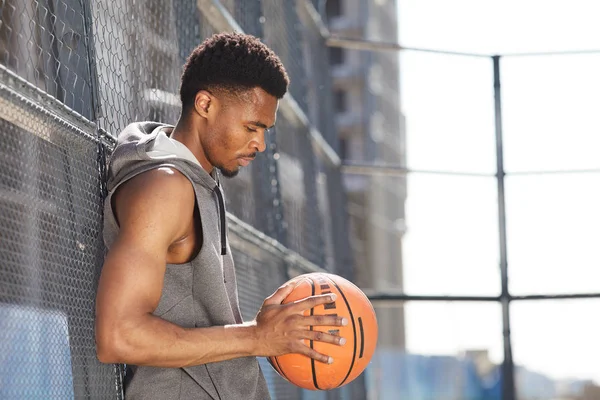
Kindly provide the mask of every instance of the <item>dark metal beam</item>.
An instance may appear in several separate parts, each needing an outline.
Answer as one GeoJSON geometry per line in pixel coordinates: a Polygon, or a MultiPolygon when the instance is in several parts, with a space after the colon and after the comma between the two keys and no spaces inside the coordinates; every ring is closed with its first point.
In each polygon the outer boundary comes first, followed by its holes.
{"type": "Polygon", "coordinates": [[[488,301],[495,302],[500,302],[500,296],[455,296],[433,295],[410,295],[406,294],[380,293],[370,293],[366,292],[367,296],[371,302],[377,303],[382,302],[388,302],[392,303],[406,301],[459,301],[463,302],[470,301],[480,301],[484,302],[488,301]]]}
{"type": "Polygon", "coordinates": [[[596,298],[600,299],[600,293],[575,293],[571,294],[555,294],[533,295],[511,296],[511,301],[532,300],[547,300],[570,299],[590,299],[596,298]]]}
{"type": "MultiPolygon", "coordinates": [[[[496,177],[499,175],[492,173],[463,172],[459,171],[422,170],[411,169],[405,166],[397,164],[375,163],[359,163],[348,160],[344,160],[342,167],[342,173],[361,175],[378,175],[401,176],[405,176],[412,173],[463,176],[486,177],[496,177]]],[[[560,170],[521,171],[509,172],[504,171],[504,177],[511,176],[544,175],[579,174],[600,174],[600,168],[594,169],[560,170]]]]}
{"type": "Polygon", "coordinates": [[[571,174],[589,174],[600,173],[600,169],[578,169],[576,170],[550,170],[546,171],[540,170],[542,171],[517,171],[506,173],[506,176],[516,176],[539,175],[548,175],[571,174]]]}
{"type": "Polygon", "coordinates": [[[600,49],[589,49],[570,51],[542,52],[506,53],[501,55],[494,55],[482,53],[476,53],[452,51],[448,50],[407,47],[397,43],[376,41],[365,39],[361,39],[341,37],[330,34],[327,37],[328,30],[323,30],[322,35],[326,40],[326,45],[330,47],[337,47],[354,50],[375,51],[408,51],[428,53],[445,55],[482,58],[507,57],[522,57],[568,55],[600,54],[600,49]]]}
{"type": "Polygon", "coordinates": [[[503,151],[502,109],[501,94],[500,61],[500,56],[493,56],[493,63],[494,83],[495,117],[496,151],[497,165],[498,209],[499,234],[500,256],[501,288],[501,299],[503,322],[503,332],[504,358],[502,367],[503,377],[503,385],[502,396],[503,400],[515,400],[516,396],[514,377],[514,364],[512,354],[510,318],[510,296],[508,286],[508,267],[506,233],[506,216],[505,199],[503,151]]]}
{"type": "MultiPolygon", "coordinates": [[[[445,301],[468,302],[488,302],[486,301],[500,302],[503,300],[503,296],[455,296],[451,295],[447,296],[443,295],[414,295],[390,292],[376,292],[365,290],[365,293],[371,302],[377,303],[382,302],[386,302],[391,304],[399,302],[410,301],[445,301]]],[[[551,294],[533,295],[511,296],[506,297],[508,301],[547,300],[580,299],[600,299],[600,293],[575,293],[571,294],[551,294]]]]}
{"type": "Polygon", "coordinates": [[[405,176],[410,173],[425,174],[450,175],[457,176],[490,177],[494,177],[495,174],[485,173],[450,171],[432,170],[420,170],[410,169],[404,166],[396,164],[388,164],[378,163],[379,164],[357,163],[345,161],[341,168],[342,173],[360,175],[380,175],[401,176],[405,176]]]}
{"type": "Polygon", "coordinates": [[[365,39],[348,38],[331,35],[326,38],[326,45],[330,47],[337,47],[354,50],[373,51],[410,51],[447,55],[471,57],[484,58],[488,58],[491,56],[487,54],[468,53],[433,49],[413,48],[403,46],[397,43],[376,41],[365,39]]]}
{"type": "Polygon", "coordinates": [[[525,57],[542,56],[571,55],[594,54],[600,54],[600,49],[581,49],[583,50],[561,51],[539,52],[508,53],[502,54],[502,57],[525,57]]]}

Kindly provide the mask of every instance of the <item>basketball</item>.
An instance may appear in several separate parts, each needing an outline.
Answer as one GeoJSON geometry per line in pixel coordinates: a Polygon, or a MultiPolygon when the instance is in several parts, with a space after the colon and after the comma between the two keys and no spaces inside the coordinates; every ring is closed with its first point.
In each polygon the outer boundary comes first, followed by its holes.
{"type": "Polygon", "coordinates": [[[324,326],[310,327],[311,330],[318,330],[346,338],[346,343],[342,346],[305,339],[306,344],[318,352],[332,357],[334,361],[331,365],[320,362],[301,354],[288,354],[276,357],[269,357],[269,361],[280,376],[299,387],[312,390],[327,390],[337,388],[349,383],[361,374],[367,366],[375,351],[378,333],[378,327],[374,309],[365,294],[351,282],[337,275],[325,273],[308,273],[295,278],[297,284],[293,291],[282,303],[286,304],[311,296],[332,293],[337,295],[335,302],[318,306],[305,311],[305,315],[334,315],[346,317],[348,321],[347,326],[324,326]]]}

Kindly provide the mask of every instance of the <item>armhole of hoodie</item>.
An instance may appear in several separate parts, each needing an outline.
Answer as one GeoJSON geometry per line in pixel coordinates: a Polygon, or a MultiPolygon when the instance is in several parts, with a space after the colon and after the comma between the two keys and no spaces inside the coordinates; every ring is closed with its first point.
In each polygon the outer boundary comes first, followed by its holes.
{"type": "Polygon", "coordinates": [[[197,250],[195,250],[191,259],[196,259],[199,255],[204,245],[205,236],[204,227],[202,221],[202,215],[199,204],[194,184],[188,175],[174,165],[169,163],[160,164],[144,170],[134,173],[129,176],[127,176],[118,183],[106,197],[107,205],[104,212],[108,211],[109,213],[107,221],[110,225],[110,227],[115,233],[116,236],[120,229],[117,219],[113,202],[113,197],[123,184],[127,183],[128,181],[141,174],[158,168],[165,167],[171,168],[182,174],[187,180],[192,187],[194,198],[194,209],[192,214],[194,219],[194,224],[198,223],[202,242],[197,250]],[[197,211],[199,221],[195,220],[197,211]]]}

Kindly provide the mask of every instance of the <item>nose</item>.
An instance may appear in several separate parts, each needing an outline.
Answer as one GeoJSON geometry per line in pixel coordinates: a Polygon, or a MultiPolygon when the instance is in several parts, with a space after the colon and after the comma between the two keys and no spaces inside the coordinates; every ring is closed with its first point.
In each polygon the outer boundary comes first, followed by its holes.
{"type": "Polygon", "coordinates": [[[265,130],[259,130],[256,136],[253,141],[252,146],[257,152],[263,152],[266,150],[265,135],[265,130]]]}

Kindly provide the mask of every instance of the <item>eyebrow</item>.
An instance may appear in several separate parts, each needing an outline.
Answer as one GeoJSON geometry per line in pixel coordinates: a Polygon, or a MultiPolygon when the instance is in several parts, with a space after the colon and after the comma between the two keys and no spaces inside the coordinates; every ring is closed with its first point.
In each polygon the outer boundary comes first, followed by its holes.
{"type": "Polygon", "coordinates": [[[258,121],[249,121],[248,124],[254,125],[261,128],[268,130],[274,127],[276,125],[273,125],[270,127],[258,121]]]}

